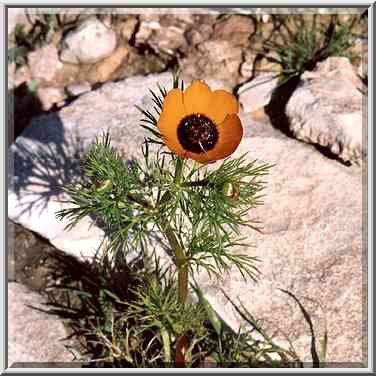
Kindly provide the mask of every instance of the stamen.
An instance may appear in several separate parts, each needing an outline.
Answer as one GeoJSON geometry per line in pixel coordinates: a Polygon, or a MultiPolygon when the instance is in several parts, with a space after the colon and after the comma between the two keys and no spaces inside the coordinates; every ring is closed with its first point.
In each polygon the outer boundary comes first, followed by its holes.
{"type": "Polygon", "coordinates": [[[202,145],[202,144],[200,141],[199,144],[202,150],[205,154],[206,155],[208,156],[208,153],[207,152],[202,145]]]}
{"type": "Polygon", "coordinates": [[[184,149],[196,153],[206,153],[214,148],[218,140],[218,132],[214,122],[204,115],[200,114],[193,114],[184,118],[180,123],[177,130],[178,139],[184,149]]]}

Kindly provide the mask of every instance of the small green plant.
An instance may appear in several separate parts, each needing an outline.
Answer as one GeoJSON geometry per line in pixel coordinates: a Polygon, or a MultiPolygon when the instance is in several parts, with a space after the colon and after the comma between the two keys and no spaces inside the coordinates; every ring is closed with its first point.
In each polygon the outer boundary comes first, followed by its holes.
{"type": "Polygon", "coordinates": [[[273,38],[265,42],[264,48],[268,51],[274,51],[277,56],[273,57],[264,56],[281,66],[281,83],[288,81],[291,77],[299,76],[308,70],[313,70],[318,62],[322,61],[331,56],[336,56],[347,57],[352,61],[359,57],[351,50],[358,35],[354,31],[355,26],[360,22],[359,16],[355,15],[345,23],[339,23],[338,15],[326,16],[328,23],[318,21],[319,15],[311,15],[307,21],[307,16],[299,15],[295,15],[287,17],[283,15],[275,15],[274,18],[278,29],[273,38]]]}
{"type": "MultiPolygon", "coordinates": [[[[88,152],[83,165],[83,172],[86,179],[85,183],[66,188],[72,199],[72,208],[62,210],[57,214],[61,218],[69,218],[71,227],[87,215],[95,215],[98,221],[108,229],[110,239],[109,251],[113,253],[121,251],[126,254],[130,249],[148,249],[152,232],[162,233],[173,253],[173,260],[177,268],[179,283],[179,295],[182,301],[186,300],[188,289],[188,273],[202,267],[210,274],[220,275],[235,265],[244,277],[256,278],[258,272],[255,257],[243,254],[235,254],[230,251],[235,246],[247,246],[231,234],[239,235],[243,226],[256,229],[257,225],[245,216],[249,209],[261,204],[260,192],[264,186],[262,179],[270,168],[267,164],[257,166],[255,161],[247,163],[245,155],[238,158],[225,160],[218,168],[209,170],[205,164],[191,163],[186,159],[166,151],[157,128],[153,129],[144,123],[157,124],[157,120],[151,112],[143,110],[144,117],[142,125],[152,132],[153,138],[146,139],[143,148],[144,165],[136,160],[126,161],[111,147],[109,134],[97,140],[88,152]],[[154,159],[151,155],[151,146],[157,146],[154,159]]],[[[166,91],[161,88],[162,98],[153,93],[158,115],[162,109],[163,102],[166,91]]],[[[198,158],[210,158],[210,153],[197,153],[198,158]]],[[[174,90],[178,90],[176,82],[174,82],[174,90]]]]}
{"type": "Polygon", "coordinates": [[[54,255],[57,259],[52,280],[57,282],[49,287],[49,313],[58,315],[68,321],[72,335],[80,344],[66,346],[76,359],[88,367],[136,368],[155,367],[204,367],[301,367],[302,365],[293,349],[286,349],[275,344],[273,339],[244,307],[240,309],[230,300],[231,302],[248,324],[248,328],[242,327],[237,331],[233,330],[219,317],[195,282],[190,285],[198,298],[198,304],[187,303],[182,305],[178,299],[176,278],[170,270],[160,266],[158,258],[145,257],[129,265],[121,258],[112,263],[107,257],[95,259],[93,263],[83,263],[73,258],[62,255],[54,255]],[[178,346],[181,350],[175,351],[178,346]]]}
{"type": "MultiPolygon", "coordinates": [[[[244,239],[239,239],[242,226],[257,229],[257,224],[246,217],[247,211],[261,203],[260,191],[264,188],[263,178],[271,167],[267,164],[257,165],[256,161],[247,162],[245,156],[224,160],[216,169],[209,169],[205,163],[220,159],[232,153],[240,142],[242,131],[240,121],[237,116],[238,106],[236,99],[230,94],[223,91],[213,92],[203,83],[197,82],[185,91],[187,107],[191,96],[191,105],[203,106],[191,93],[196,90],[196,95],[212,96],[217,103],[213,115],[193,114],[183,114],[177,125],[173,120],[179,110],[174,106],[171,112],[167,104],[174,100],[174,95],[183,95],[183,84],[174,76],[171,95],[161,86],[159,95],[151,91],[156,114],[141,108],[144,117],[140,124],[151,132],[151,136],[145,139],[143,146],[143,163],[136,160],[126,161],[112,148],[108,132],[94,143],[89,150],[83,163],[84,182],[66,188],[72,200],[72,207],[59,212],[57,217],[68,219],[70,228],[87,215],[94,216],[98,224],[105,227],[109,237],[108,254],[115,259],[118,253],[125,255],[133,249],[146,251],[156,245],[152,243],[153,234],[163,234],[171,253],[177,276],[177,294],[170,293],[172,287],[166,289],[159,279],[142,293],[135,291],[137,303],[129,304],[129,313],[135,315],[145,311],[145,316],[161,330],[164,346],[168,349],[167,333],[176,337],[175,359],[185,345],[189,348],[193,340],[189,335],[189,331],[195,328],[195,321],[200,315],[187,302],[189,287],[189,275],[196,270],[203,269],[211,275],[220,276],[235,266],[245,278],[249,277],[256,280],[258,273],[256,256],[232,252],[233,247],[245,247],[244,239]],[[172,136],[164,136],[176,127],[181,147],[177,151],[172,136]],[[168,319],[154,316],[164,307],[168,310],[168,319]],[[209,116],[219,117],[226,122],[226,127],[211,121],[209,116]],[[188,159],[200,160],[204,163],[192,162],[188,159]],[[180,153],[185,153],[189,158],[183,158],[180,153]],[[172,150],[166,152],[166,144],[172,150]]],[[[169,360],[171,356],[165,353],[164,357],[169,360]]]]}
{"type": "Polygon", "coordinates": [[[80,17],[80,14],[73,20],[68,22],[66,19],[66,14],[41,13],[36,15],[25,13],[30,24],[30,29],[27,33],[25,30],[25,25],[17,24],[14,30],[13,35],[14,46],[8,50],[8,62],[10,63],[15,62],[17,67],[27,64],[27,57],[28,53],[42,47],[47,44],[51,43],[58,32],[65,33],[75,27],[80,17]]]}
{"type": "MultiPolygon", "coordinates": [[[[174,76],[172,91],[159,87],[159,94],[151,91],[155,113],[139,108],[144,116],[140,124],[152,134],[145,139],[142,150],[143,161],[134,160],[126,161],[111,145],[108,132],[90,147],[83,163],[83,180],[67,188],[73,206],[57,213],[58,217],[69,221],[68,229],[74,226],[85,216],[91,215],[99,225],[105,228],[109,240],[107,250],[93,272],[84,273],[86,287],[74,289],[81,301],[76,308],[70,308],[74,321],[75,333],[84,337],[86,347],[94,358],[84,359],[108,367],[199,367],[211,364],[217,367],[268,367],[301,366],[294,351],[278,347],[248,312],[250,329],[240,328],[236,333],[215,312],[193,278],[195,270],[204,270],[211,276],[220,277],[235,266],[245,279],[258,280],[257,258],[244,253],[235,253],[232,249],[247,246],[243,239],[239,239],[242,228],[247,227],[258,230],[258,224],[248,219],[247,211],[261,204],[261,191],[266,183],[262,180],[272,166],[265,164],[257,165],[256,161],[247,162],[245,155],[235,158],[227,158],[217,166],[209,168],[208,163],[228,157],[238,146],[242,133],[241,123],[237,116],[238,103],[232,95],[221,90],[213,92],[202,81],[196,81],[184,91],[183,84],[174,76]],[[158,237],[172,256],[173,266],[161,267],[156,248],[161,245],[152,241],[158,237]],[[143,268],[133,268],[125,259],[130,250],[138,250],[143,268]],[[189,286],[199,301],[195,304],[189,297],[189,286]],[[122,281],[119,285],[113,281],[118,272],[122,281]]],[[[59,289],[69,286],[65,270],[59,289]]]]}
{"type": "Polygon", "coordinates": [[[18,67],[23,65],[27,63],[26,62],[27,55],[30,50],[29,45],[22,41],[27,40],[27,36],[24,30],[24,25],[17,24],[15,28],[14,34],[15,42],[15,46],[9,49],[8,50],[8,63],[15,63],[17,68],[18,67]]]}

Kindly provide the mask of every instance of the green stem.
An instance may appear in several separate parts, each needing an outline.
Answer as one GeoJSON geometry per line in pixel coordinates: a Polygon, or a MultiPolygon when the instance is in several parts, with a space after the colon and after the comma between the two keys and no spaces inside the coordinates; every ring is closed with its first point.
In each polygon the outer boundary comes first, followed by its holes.
{"type": "Polygon", "coordinates": [[[164,350],[165,360],[166,363],[170,363],[171,359],[170,344],[170,339],[168,331],[163,327],[162,327],[160,331],[162,339],[163,345],[164,350]]]}
{"type": "Polygon", "coordinates": [[[204,179],[202,180],[191,182],[192,181],[182,183],[182,186],[185,187],[196,187],[200,186],[204,187],[209,186],[209,181],[208,179],[204,179]]]}
{"type": "MultiPolygon", "coordinates": [[[[183,304],[186,301],[188,293],[188,266],[184,250],[181,246],[175,233],[173,229],[169,224],[167,218],[161,224],[167,239],[175,256],[175,263],[177,267],[178,271],[178,289],[179,299],[183,304]]],[[[181,182],[183,175],[184,160],[178,157],[175,170],[174,183],[178,185],[182,183],[181,182]]],[[[159,204],[163,204],[168,201],[171,197],[171,192],[167,191],[160,200],[159,204]]]]}
{"type": "MultiPolygon", "coordinates": [[[[185,303],[188,293],[188,265],[186,261],[185,253],[183,249],[177,239],[175,233],[171,230],[171,239],[174,238],[173,242],[175,246],[174,250],[176,257],[176,264],[178,268],[178,288],[179,298],[181,303],[185,303]]],[[[174,183],[180,185],[183,175],[184,159],[179,157],[178,156],[175,172],[174,183]]]]}
{"type": "Polygon", "coordinates": [[[168,241],[175,256],[176,261],[175,261],[178,271],[178,288],[179,300],[183,303],[186,301],[188,292],[188,265],[186,261],[186,256],[184,250],[181,246],[178,240],[174,231],[171,227],[166,221],[163,225],[164,229],[165,235],[168,241]]]}
{"type": "Polygon", "coordinates": [[[154,207],[151,203],[147,201],[142,199],[142,198],[137,197],[129,193],[126,196],[129,200],[142,206],[145,208],[149,209],[153,209],[154,207]]]}
{"type": "Polygon", "coordinates": [[[174,181],[176,184],[180,184],[180,183],[182,179],[182,173],[183,169],[184,161],[182,158],[178,157],[176,165],[174,181]]]}

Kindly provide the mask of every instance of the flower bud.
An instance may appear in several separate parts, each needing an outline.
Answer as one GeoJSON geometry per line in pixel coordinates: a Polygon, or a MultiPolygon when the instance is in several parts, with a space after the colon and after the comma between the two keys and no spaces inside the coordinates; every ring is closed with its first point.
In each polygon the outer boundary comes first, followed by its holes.
{"type": "Polygon", "coordinates": [[[123,202],[118,202],[118,208],[120,209],[124,209],[126,206],[127,205],[123,202]]]}
{"type": "Polygon", "coordinates": [[[223,195],[229,199],[234,201],[239,197],[240,191],[239,183],[235,182],[227,181],[229,182],[225,182],[222,187],[222,191],[223,195]]]}
{"type": "Polygon", "coordinates": [[[109,179],[108,179],[103,182],[99,183],[97,186],[97,192],[102,193],[110,191],[112,189],[113,185],[112,181],[109,179]]]}

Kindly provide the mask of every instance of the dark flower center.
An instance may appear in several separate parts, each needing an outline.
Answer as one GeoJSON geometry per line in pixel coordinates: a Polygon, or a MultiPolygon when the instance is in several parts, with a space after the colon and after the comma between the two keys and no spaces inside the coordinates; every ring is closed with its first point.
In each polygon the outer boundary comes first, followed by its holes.
{"type": "Polygon", "coordinates": [[[218,140],[218,132],[214,123],[207,117],[201,114],[192,114],[182,119],[178,127],[177,132],[178,138],[180,143],[185,150],[196,153],[203,153],[209,151],[214,148],[218,140]]]}

